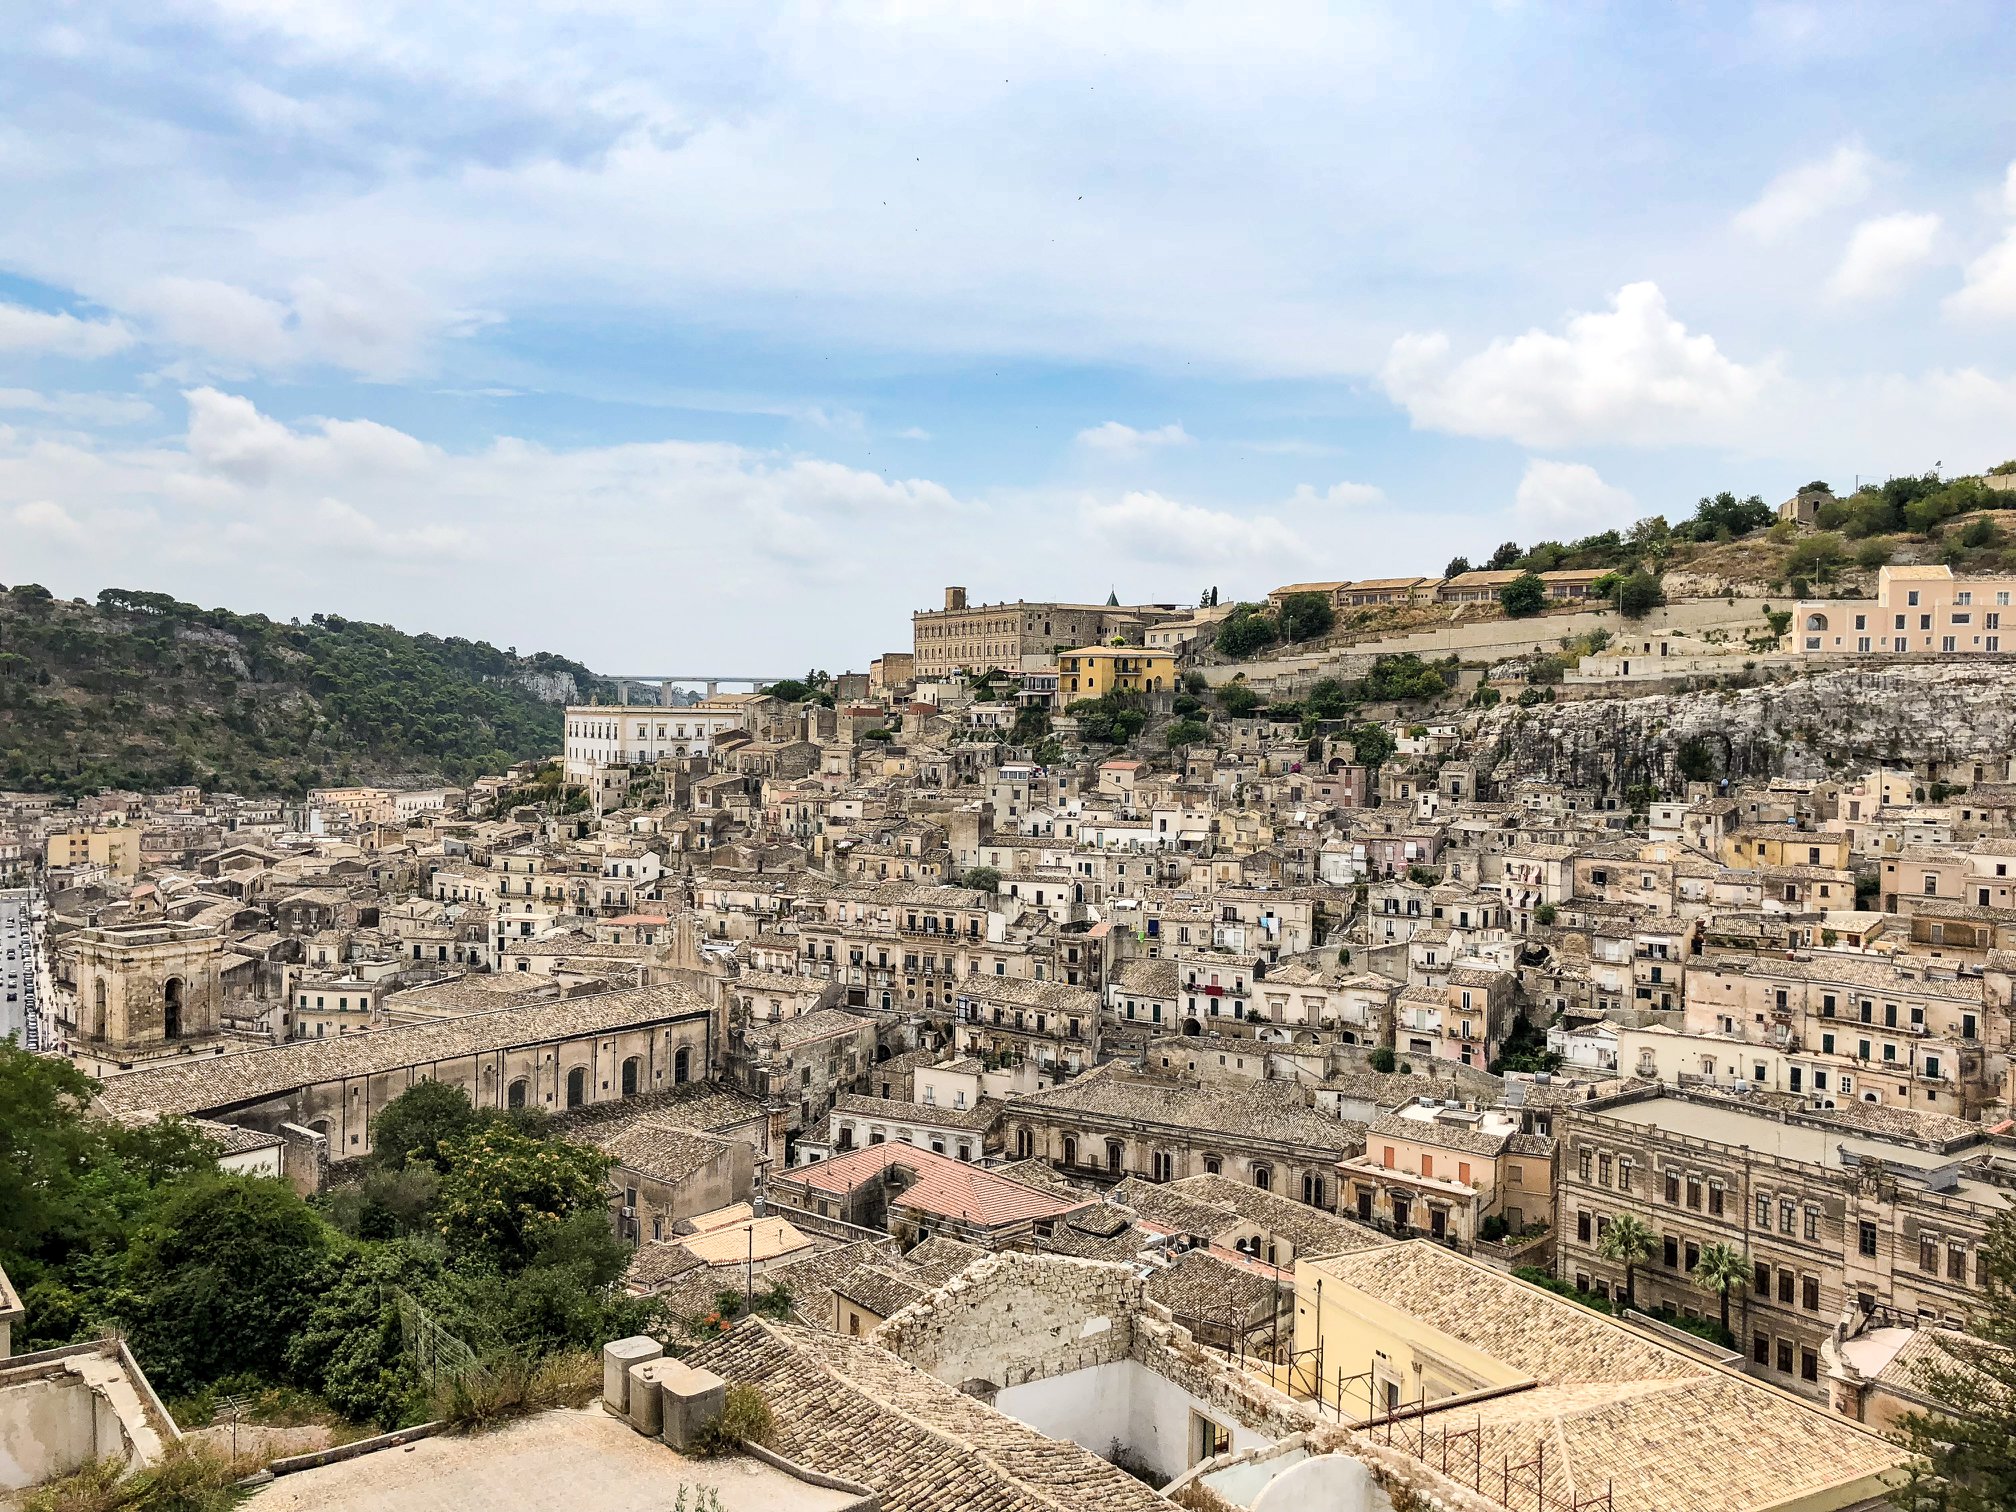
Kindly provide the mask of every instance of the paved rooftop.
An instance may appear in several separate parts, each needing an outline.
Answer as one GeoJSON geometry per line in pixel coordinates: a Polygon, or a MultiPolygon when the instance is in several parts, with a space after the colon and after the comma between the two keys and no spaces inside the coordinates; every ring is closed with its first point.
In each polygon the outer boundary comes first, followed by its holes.
{"type": "Polygon", "coordinates": [[[446,1512],[450,1509],[509,1508],[517,1512],[574,1512],[588,1502],[599,1512],[665,1512],[682,1487],[715,1489],[725,1512],[837,1512],[859,1498],[806,1483],[754,1459],[739,1455],[704,1461],[685,1458],[659,1440],[643,1437],[622,1421],[594,1407],[541,1414],[492,1433],[466,1437],[445,1435],[281,1477],[246,1503],[257,1512],[446,1512]]]}

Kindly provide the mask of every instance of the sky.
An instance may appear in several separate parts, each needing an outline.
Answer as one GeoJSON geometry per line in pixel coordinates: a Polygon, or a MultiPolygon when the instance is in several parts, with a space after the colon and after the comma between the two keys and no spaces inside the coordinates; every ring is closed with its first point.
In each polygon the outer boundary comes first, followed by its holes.
{"type": "Polygon", "coordinates": [[[1723,487],[1776,502],[1804,482],[1978,470],[2016,454],[2016,39],[2004,4],[1157,3],[743,4],[101,0],[25,11],[0,60],[0,579],[72,596],[123,586],[281,618],[323,612],[571,655],[604,672],[768,675],[850,668],[910,643],[909,615],[959,583],[975,601],[1252,598],[1283,582],[1440,571],[1452,556],[1685,514],[1723,487]]]}

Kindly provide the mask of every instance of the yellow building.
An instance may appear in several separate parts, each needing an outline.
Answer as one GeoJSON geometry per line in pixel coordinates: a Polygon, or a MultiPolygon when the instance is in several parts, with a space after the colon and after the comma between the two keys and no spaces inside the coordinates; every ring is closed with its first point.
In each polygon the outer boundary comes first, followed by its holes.
{"type": "Polygon", "coordinates": [[[1847,833],[1809,831],[1787,825],[1742,828],[1722,836],[1717,847],[1718,859],[1731,868],[1752,870],[1807,866],[1843,871],[1849,867],[1852,839],[1847,833]]]}
{"type": "Polygon", "coordinates": [[[1672,1512],[1684,1508],[1827,1512],[1867,1505],[1900,1475],[1907,1455],[1879,1435],[1741,1371],[1739,1356],[1729,1362],[1584,1307],[1422,1239],[1296,1261],[1292,1394],[1323,1399],[1324,1416],[1364,1424],[1399,1412],[1392,1439],[1497,1500],[1506,1485],[1525,1488],[1513,1507],[1571,1507],[1577,1495],[1608,1491],[1611,1512],[1672,1512]]]}
{"type": "Polygon", "coordinates": [[[115,876],[132,877],[139,872],[141,861],[141,833],[138,829],[109,828],[105,829],[79,829],[50,834],[47,839],[45,853],[46,864],[52,868],[84,864],[105,866],[115,876]]]}
{"type": "Polygon", "coordinates": [[[1058,698],[1066,704],[1082,699],[1096,698],[1112,692],[1149,693],[1173,691],[1176,685],[1176,660],[1173,653],[1126,646],[1110,647],[1088,646],[1060,654],[1058,665],[1058,698]]]}

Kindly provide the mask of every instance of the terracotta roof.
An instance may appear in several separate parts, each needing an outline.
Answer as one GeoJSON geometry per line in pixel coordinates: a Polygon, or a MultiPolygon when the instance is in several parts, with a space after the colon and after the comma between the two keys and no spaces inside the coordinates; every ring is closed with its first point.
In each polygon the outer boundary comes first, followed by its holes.
{"type": "Polygon", "coordinates": [[[897,1164],[915,1172],[917,1177],[898,1196],[891,1194],[890,1204],[967,1220],[988,1227],[1035,1219],[1054,1218],[1092,1204],[1091,1199],[1067,1200],[971,1164],[898,1142],[873,1145],[790,1171],[786,1179],[828,1192],[843,1193],[897,1164]]]}

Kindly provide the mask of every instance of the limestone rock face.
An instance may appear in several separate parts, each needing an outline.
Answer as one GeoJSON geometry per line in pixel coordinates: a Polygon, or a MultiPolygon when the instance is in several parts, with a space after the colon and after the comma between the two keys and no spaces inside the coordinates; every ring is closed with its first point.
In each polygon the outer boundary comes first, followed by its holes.
{"type": "Polygon", "coordinates": [[[1717,775],[1734,779],[1779,776],[1821,778],[1878,763],[1913,766],[1935,761],[1961,781],[1974,781],[1973,763],[1980,762],[1986,780],[2002,780],[2016,743],[2016,665],[1994,661],[1954,664],[1902,663],[1825,672],[1755,687],[1565,703],[1521,709],[1503,705],[1484,716],[1477,733],[1476,760],[1499,787],[1523,778],[1553,781],[1615,794],[1640,783],[1671,789],[1678,785],[1678,754],[1689,747],[1712,756],[1717,775]]]}

